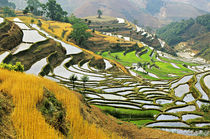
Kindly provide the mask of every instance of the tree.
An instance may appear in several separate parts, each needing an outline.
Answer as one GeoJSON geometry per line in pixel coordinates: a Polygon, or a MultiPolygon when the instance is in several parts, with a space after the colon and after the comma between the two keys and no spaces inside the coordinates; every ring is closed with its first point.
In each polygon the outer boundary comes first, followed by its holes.
{"type": "Polygon", "coordinates": [[[98,14],[98,18],[102,18],[101,17],[103,13],[100,9],[98,9],[97,14],[98,14]]]}
{"type": "Polygon", "coordinates": [[[3,15],[6,17],[15,17],[16,15],[13,9],[10,8],[6,6],[6,7],[3,8],[3,15]]]}
{"type": "Polygon", "coordinates": [[[78,18],[73,14],[71,14],[69,18],[68,16],[68,22],[72,24],[73,25],[77,23],[81,23],[82,21],[82,19],[78,18]]]}
{"type": "Polygon", "coordinates": [[[91,20],[88,20],[88,25],[90,25],[92,23],[91,20]]]}
{"type": "Polygon", "coordinates": [[[29,13],[29,8],[27,6],[23,11],[24,16],[25,15],[29,13]]]}
{"type": "Polygon", "coordinates": [[[137,65],[138,70],[141,66],[142,68],[142,65],[139,61],[137,64],[137,65]]]}
{"type": "Polygon", "coordinates": [[[40,21],[39,19],[37,24],[40,28],[42,25],[42,24],[41,20],[40,21]]]}
{"type": "Polygon", "coordinates": [[[148,72],[146,70],[147,63],[144,63],[142,66],[142,67],[144,70],[144,72],[145,70],[147,74],[148,72]]]}
{"type": "Polygon", "coordinates": [[[28,11],[27,10],[27,9],[32,13],[35,15],[40,16],[41,14],[42,9],[41,5],[43,5],[38,1],[40,0],[28,0],[27,2],[27,6],[24,10],[28,11]]]}
{"type": "Polygon", "coordinates": [[[90,32],[87,32],[88,26],[86,24],[82,23],[77,23],[72,26],[73,30],[69,36],[69,38],[74,40],[75,41],[77,45],[83,45],[86,41],[91,36],[90,32]]]}
{"type": "Polygon", "coordinates": [[[63,21],[67,20],[67,17],[66,17],[68,13],[61,8],[61,5],[56,3],[56,0],[48,0],[48,2],[46,4],[47,14],[46,12],[47,16],[48,17],[52,20],[59,21],[63,21]]]}
{"type": "Polygon", "coordinates": [[[120,59],[118,55],[115,55],[115,59],[117,60],[121,60],[120,59]]]}
{"type": "Polygon", "coordinates": [[[73,91],[75,87],[75,81],[79,80],[78,79],[76,75],[74,74],[72,75],[71,75],[69,79],[71,82],[73,86],[73,91]]]}
{"type": "Polygon", "coordinates": [[[89,77],[85,75],[81,77],[81,79],[83,82],[83,87],[85,91],[85,85],[87,81],[88,83],[89,77]]]}
{"type": "Polygon", "coordinates": [[[31,19],[31,24],[33,24],[35,22],[34,19],[31,19]]]}

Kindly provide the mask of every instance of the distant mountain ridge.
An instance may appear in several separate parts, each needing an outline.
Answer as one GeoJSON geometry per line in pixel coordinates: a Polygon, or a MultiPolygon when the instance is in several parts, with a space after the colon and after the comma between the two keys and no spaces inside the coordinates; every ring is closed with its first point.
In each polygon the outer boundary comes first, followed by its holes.
{"type": "Polygon", "coordinates": [[[162,1],[171,2],[175,2],[189,4],[201,10],[207,11],[210,12],[210,0],[164,0],[162,1]]]}
{"type": "MultiPolygon", "coordinates": [[[[191,0],[185,0],[184,2],[176,0],[111,0],[59,0],[58,3],[62,5],[63,9],[71,13],[73,12],[76,16],[80,17],[91,16],[96,15],[96,11],[100,8],[103,12],[103,15],[119,17],[125,18],[131,21],[137,20],[139,25],[146,26],[155,27],[153,28],[158,28],[173,21],[178,21],[182,19],[189,19],[190,17],[194,18],[201,15],[206,14],[209,10],[208,5],[210,6],[209,0],[202,0],[201,4],[198,3],[201,1],[191,0]]],[[[16,4],[18,8],[24,8],[27,3],[21,0],[9,0],[16,4]]],[[[40,2],[45,2],[48,0],[40,0],[40,2]]]]}

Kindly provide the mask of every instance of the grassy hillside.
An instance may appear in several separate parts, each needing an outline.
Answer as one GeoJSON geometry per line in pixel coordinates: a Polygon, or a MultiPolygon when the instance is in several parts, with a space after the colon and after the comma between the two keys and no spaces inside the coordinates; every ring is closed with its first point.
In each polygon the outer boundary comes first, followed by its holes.
{"type": "Polygon", "coordinates": [[[210,42],[209,38],[210,24],[210,14],[206,14],[208,15],[200,16],[195,19],[184,20],[180,22],[175,22],[168,25],[162,28],[157,31],[158,36],[164,40],[171,46],[175,46],[181,42],[186,42],[188,47],[189,48],[193,50],[197,50],[199,54],[196,56],[200,56],[208,60],[209,60],[209,55],[208,51],[210,42]]]}
{"type": "MultiPolygon", "coordinates": [[[[0,125],[0,134],[4,137],[31,138],[45,138],[49,134],[49,138],[135,138],[193,138],[152,129],[145,128],[143,127],[162,128],[172,128],[168,131],[180,133],[177,127],[182,131],[186,131],[189,136],[193,130],[198,130],[204,136],[208,136],[209,132],[203,132],[209,128],[209,123],[208,112],[202,112],[201,105],[209,102],[209,95],[205,76],[209,74],[207,66],[199,66],[190,62],[184,62],[168,54],[156,50],[140,41],[132,39],[129,41],[115,35],[106,35],[97,31],[91,31],[93,36],[88,40],[88,48],[75,45],[73,40],[68,38],[69,34],[72,30],[71,24],[54,21],[47,21],[40,19],[24,16],[14,18],[8,18],[16,24],[23,22],[20,27],[24,33],[22,45],[18,46],[7,55],[3,55],[1,59],[7,63],[14,63],[19,60],[24,64],[26,72],[41,76],[38,77],[22,73],[0,70],[0,89],[2,92],[0,104],[3,108],[0,112],[3,117],[4,121],[12,121],[0,125]],[[174,120],[169,119],[166,121],[158,119],[166,114],[170,116],[175,116],[174,120]],[[185,119],[186,114],[192,114],[197,117],[190,120],[185,119]],[[172,110],[180,110],[186,107],[191,109],[181,112],[172,112],[172,110]],[[200,83],[202,79],[205,92],[201,92],[200,83]],[[42,77],[43,76],[53,80],[60,84],[61,86],[42,77]],[[78,77],[76,81],[71,80],[72,74],[78,77]],[[86,82],[82,81],[85,76],[89,78],[86,82]],[[42,25],[36,26],[39,19],[42,25]],[[30,42],[29,48],[25,43],[26,42],[30,42]],[[182,92],[180,88],[184,88],[186,92],[182,92]],[[82,94],[82,95],[70,90],[72,89],[82,94]],[[26,34],[29,29],[32,34],[26,34]],[[9,134],[4,129],[8,127],[9,134]],[[24,38],[26,36],[32,36],[31,38],[24,38]],[[92,51],[98,51],[97,55],[92,51]],[[201,128],[200,123],[205,125],[201,128]],[[31,41],[32,37],[36,39],[31,41]],[[195,72],[199,72],[192,75],[195,72]]],[[[142,29],[126,21],[122,23],[117,22],[118,19],[114,21],[113,27],[121,26],[123,29],[121,33],[129,35],[127,28],[134,28],[133,34],[141,36],[146,40],[157,40],[154,35],[149,34],[142,29]]],[[[198,132],[192,134],[197,137],[198,132]]],[[[108,29],[106,27],[98,28],[99,29],[108,29]]],[[[94,28],[98,25],[93,23],[94,28]]]]}
{"type": "MultiPolygon", "coordinates": [[[[137,29],[136,25],[128,21],[123,19],[126,22],[122,23],[118,23],[118,22],[117,18],[115,18],[107,16],[103,16],[99,19],[95,16],[91,16],[83,18],[87,20],[87,22],[92,22],[89,24],[89,28],[103,33],[104,32],[113,34],[111,36],[107,37],[107,35],[100,35],[100,33],[98,33],[93,37],[97,39],[96,40],[92,40],[95,42],[93,43],[91,39],[86,46],[90,46],[90,48],[94,50],[94,45],[99,48],[98,51],[100,50],[101,51],[102,49],[100,49],[101,45],[106,46],[106,43],[103,41],[105,37],[105,40],[116,40],[114,41],[108,41],[111,43],[109,49],[117,46],[123,48],[119,48],[119,49],[124,50],[132,46],[136,46],[136,41],[140,47],[141,46],[143,45],[142,42],[150,46],[162,51],[169,53],[173,55],[176,55],[174,50],[169,47],[166,43],[164,47],[161,46],[161,44],[156,36],[147,32],[143,29],[137,31],[137,29]],[[129,41],[126,41],[121,38],[125,37],[130,38],[129,41]]],[[[108,49],[103,49],[105,50],[107,50],[108,49]]]]}
{"type": "Polygon", "coordinates": [[[80,138],[107,138],[112,134],[107,134],[100,128],[96,128],[96,124],[91,124],[84,120],[82,115],[79,109],[86,107],[81,101],[77,95],[73,92],[65,88],[60,86],[53,82],[46,79],[20,73],[15,72],[11,72],[4,70],[0,70],[1,74],[0,79],[2,82],[0,85],[1,90],[5,93],[12,96],[12,98],[14,105],[14,109],[10,117],[14,125],[15,129],[17,133],[17,137],[22,138],[63,138],[64,136],[56,130],[53,127],[46,123],[45,118],[41,114],[36,107],[38,102],[43,98],[43,87],[49,89],[62,104],[66,111],[66,116],[65,118],[68,123],[69,131],[69,137],[80,138]]]}
{"type": "MultiPolygon", "coordinates": [[[[104,114],[95,107],[89,107],[85,105],[83,100],[80,95],[75,92],[69,90],[64,87],[60,86],[54,82],[40,77],[36,77],[33,75],[28,75],[23,73],[13,72],[1,69],[0,72],[0,78],[1,82],[0,87],[1,92],[0,95],[0,103],[2,108],[7,104],[5,109],[8,110],[7,115],[10,115],[5,117],[5,114],[0,110],[1,115],[4,119],[6,118],[14,124],[8,125],[10,124],[3,120],[4,126],[0,125],[0,136],[6,137],[4,129],[7,125],[9,129],[12,129],[7,131],[8,137],[16,138],[65,138],[65,136],[68,138],[90,138],[88,139],[97,138],[101,138],[99,139],[108,138],[120,138],[118,135],[130,138],[145,138],[152,137],[169,138],[167,137],[176,138],[190,138],[182,135],[178,135],[157,130],[144,128],[140,129],[140,130],[136,127],[127,123],[120,122],[113,118],[104,114]],[[42,115],[42,114],[39,110],[39,104],[44,99],[46,104],[42,107],[45,108],[46,112],[50,112],[49,106],[53,114],[55,113],[54,109],[57,107],[63,107],[65,113],[61,119],[66,119],[64,120],[69,132],[65,135],[54,127],[53,124],[49,125],[46,121],[46,115],[42,115]],[[47,95],[45,91],[46,89],[51,93],[47,95]],[[55,108],[55,103],[57,105],[55,108]]],[[[55,122],[57,125],[59,121],[55,122]]],[[[53,119],[50,119],[52,123],[53,119]]]]}

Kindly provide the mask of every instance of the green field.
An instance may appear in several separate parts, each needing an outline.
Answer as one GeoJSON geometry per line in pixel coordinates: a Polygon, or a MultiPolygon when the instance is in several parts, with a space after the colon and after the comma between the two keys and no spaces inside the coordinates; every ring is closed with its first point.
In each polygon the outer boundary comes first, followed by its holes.
{"type": "MultiPolygon", "coordinates": [[[[160,61],[156,59],[156,57],[157,53],[155,51],[152,57],[150,57],[150,55],[152,51],[150,48],[146,48],[143,50],[147,49],[148,50],[147,53],[140,55],[142,56],[137,57],[136,55],[136,51],[134,51],[130,52],[125,55],[124,56],[125,51],[118,52],[112,53],[107,51],[102,53],[101,55],[106,58],[118,61],[118,62],[127,67],[132,67],[133,63],[137,63],[139,62],[143,64],[147,63],[147,64],[151,65],[155,65],[156,67],[153,66],[150,68],[149,69],[147,65],[145,68],[145,70],[150,73],[154,74],[161,79],[171,79],[176,78],[168,75],[171,74],[175,75],[178,77],[191,73],[194,73],[190,70],[183,66],[183,64],[191,66],[195,65],[197,64],[183,62],[181,61],[170,59],[168,59],[164,57],[159,57],[164,61],[160,61]],[[172,66],[171,63],[175,63],[179,68],[179,69],[172,66]]],[[[132,70],[141,76],[148,79],[157,79],[155,78],[150,76],[145,73],[136,70],[132,70]]]]}

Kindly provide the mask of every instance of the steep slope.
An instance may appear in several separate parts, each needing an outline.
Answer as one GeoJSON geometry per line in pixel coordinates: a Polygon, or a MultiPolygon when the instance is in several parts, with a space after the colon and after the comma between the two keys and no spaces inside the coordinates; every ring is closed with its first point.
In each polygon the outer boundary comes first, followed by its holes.
{"type": "Polygon", "coordinates": [[[189,4],[183,3],[174,3],[172,2],[168,3],[169,2],[165,3],[163,7],[160,8],[160,12],[158,13],[156,13],[156,15],[159,19],[166,20],[175,21],[179,21],[183,19],[195,18],[195,17],[208,13],[206,12],[205,12],[196,8],[189,4]],[[180,10],[177,10],[178,9],[180,10]]]}
{"type": "MultiPolygon", "coordinates": [[[[5,19],[4,18],[2,23],[0,23],[0,48],[1,52],[3,50],[10,50],[14,48],[16,46],[21,43],[23,37],[23,33],[21,29],[16,25],[10,21],[9,21],[5,19]]],[[[2,19],[1,16],[0,18],[2,19]]]]}
{"type": "MultiPolygon", "coordinates": [[[[67,37],[72,30],[71,24],[53,21],[49,21],[23,16],[9,19],[19,26],[22,30],[24,34],[23,41],[20,46],[5,59],[1,55],[0,59],[13,61],[16,59],[25,61],[32,65],[25,73],[31,73],[36,75],[40,75],[55,81],[65,87],[65,90],[49,82],[45,82],[42,77],[35,79],[28,76],[18,76],[18,74],[0,74],[0,79],[2,82],[2,90],[9,93],[14,99],[13,103],[17,107],[11,115],[16,115],[20,108],[28,111],[20,113],[26,115],[28,118],[23,117],[33,125],[28,127],[29,124],[21,123],[21,118],[18,122],[18,127],[23,127],[16,131],[18,134],[22,131],[20,136],[31,136],[38,137],[39,135],[45,137],[50,132],[57,138],[56,132],[61,136],[80,138],[99,138],[108,137],[117,138],[116,134],[129,138],[164,138],[163,135],[168,138],[181,138],[185,136],[177,136],[173,134],[145,128],[139,129],[133,125],[119,121],[122,120],[136,124],[139,127],[149,127],[158,128],[155,123],[165,128],[172,128],[166,131],[176,131],[184,134],[197,136],[198,132],[192,133],[192,130],[208,130],[209,124],[208,113],[202,112],[200,106],[209,102],[209,94],[205,79],[203,85],[199,82],[208,74],[209,66],[197,64],[181,61],[176,58],[146,45],[142,46],[140,42],[133,46],[137,42],[128,41],[128,37],[124,38],[114,35],[109,36],[95,31],[94,35],[91,39],[93,43],[106,42],[106,48],[108,48],[108,44],[120,43],[125,48],[117,52],[107,49],[109,51],[101,52],[101,56],[95,54],[89,50],[84,49],[72,43],[67,37]],[[30,112],[39,119],[46,133],[40,133],[40,127],[33,123],[33,118],[26,112],[30,112]],[[169,116],[176,115],[176,120],[167,119],[170,124],[158,118],[166,112],[169,116]],[[79,96],[78,104],[76,97],[72,96],[71,92],[65,91],[72,89],[81,93],[83,97],[79,96]],[[119,118],[119,120],[114,119],[109,116],[102,114],[100,110],[87,104],[95,105],[100,108],[105,112],[119,118]],[[184,120],[185,114],[193,114],[200,119],[184,120]],[[175,111],[174,115],[170,110],[184,110],[183,114],[175,111]],[[90,131],[95,130],[89,123],[96,125],[97,129],[102,131],[90,131]],[[186,86],[186,92],[179,92],[182,86],[186,86]],[[86,83],[81,79],[87,75],[89,79],[86,83]],[[77,81],[72,81],[72,75],[78,76],[77,81]],[[34,130],[37,128],[40,134],[35,136],[34,130]],[[42,21],[42,26],[37,26],[38,20],[42,21]],[[130,46],[126,48],[125,44],[126,41],[130,46]],[[31,24],[31,19],[34,19],[34,24],[31,24]],[[80,115],[85,121],[81,122],[80,115]],[[194,71],[200,73],[193,75],[194,71]],[[53,131],[47,130],[49,126],[53,131]],[[66,34],[62,35],[65,28],[66,34]],[[30,61],[34,58],[36,62],[30,61]],[[201,87],[207,88],[203,91],[201,87]],[[35,98],[33,99],[23,99],[25,98],[35,98]],[[70,120],[73,116],[73,122],[70,120]],[[1,75],[5,77],[1,79],[1,75]],[[69,108],[71,110],[69,115],[69,108]],[[180,128],[180,130],[175,129],[180,128]]],[[[128,29],[134,29],[133,34],[139,33],[146,40],[153,39],[159,42],[155,36],[146,32],[141,28],[130,23],[123,19],[115,19],[113,27],[122,27],[121,31],[125,34],[130,35],[128,29]]],[[[200,132],[207,137],[208,132],[200,132]]],[[[107,30],[107,27],[103,27],[98,30],[107,30]]],[[[98,27],[94,23],[93,26],[98,27]]]]}
{"type": "Polygon", "coordinates": [[[209,46],[210,42],[209,38],[210,20],[210,15],[208,14],[206,15],[197,17],[195,20],[193,19],[188,20],[179,22],[172,23],[167,26],[162,28],[157,31],[157,34],[171,46],[176,46],[177,51],[182,51],[180,52],[189,51],[188,49],[192,49],[191,50],[191,53],[194,49],[194,55],[197,54],[197,56],[200,56],[206,59],[206,60],[210,60],[209,55],[209,46]],[[180,42],[184,42],[184,46],[183,43],[180,42]]]}
{"type": "Polygon", "coordinates": [[[150,137],[165,138],[198,138],[196,137],[189,137],[166,132],[153,129],[149,129],[145,128],[139,129],[133,125],[126,123],[118,121],[112,117],[108,116],[103,113],[98,109],[94,107],[89,107],[83,103],[84,101],[79,94],[76,93],[56,84],[56,83],[46,79],[33,76],[34,75],[27,75],[23,73],[13,72],[0,69],[0,79],[2,82],[0,85],[0,89],[4,91],[5,94],[11,94],[14,105],[14,110],[12,113],[11,119],[14,125],[14,127],[17,133],[16,137],[25,138],[62,138],[65,136],[61,134],[45,121],[45,117],[40,113],[36,107],[37,103],[41,101],[44,93],[43,86],[55,95],[54,101],[60,101],[62,106],[65,108],[66,114],[65,118],[67,123],[69,123],[69,137],[78,138],[101,138],[99,139],[108,138],[121,138],[117,134],[124,137],[133,138],[146,138],[150,137]]]}
{"type": "Polygon", "coordinates": [[[198,0],[200,1],[196,0],[181,0],[183,1],[177,0],[164,0],[162,1],[171,2],[176,2],[188,4],[193,6],[201,10],[204,10],[210,12],[210,1],[208,0],[198,0]]]}
{"type": "MultiPolygon", "coordinates": [[[[106,50],[108,49],[99,49],[101,48],[105,48],[100,46],[102,45],[106,46],[106,45],[103,40],[104,37],[105,39],[106,40],[111,40],[111,38],[115,37],[115,43],[109,44],[110,47],[107,48],[111,51],[113,51],[110,49],[120,47],[117,49],[122,50],[129,49],[129,46],[137,46],[137,44],[141,47],[142,46],[146,44],[158,50],[160,50],[169,53],[173,55],[176,55],[175,51],[169,47],[169,46],[159,39],[153,34],[148,33],[148,32],[136,25],[122,18],[117,18],[106,16],[104,16],[100,19],[95,16],[91,16],[83,18],[89,21],[86,22],[91,22],[88,27],[94,30],[102,32],[103,35],[99,36],[99,34],[95,35],[95,39],[93,39],[94,43],[92,43],[90,39],[87,45],[91,50],[95,43],[95,47],[97,47],[99,52],[100,51],[106,50]],[[109,35],[111,37],[109,38],[105,37],[105,35],[109,35]],[[139,45],[139,42],[143,43],[139,45]],[[97,38],[99,39],[97,41],[96,37],[97,38]]],[[[93,51],[95,51],[94,48],[93,51]]]]}

